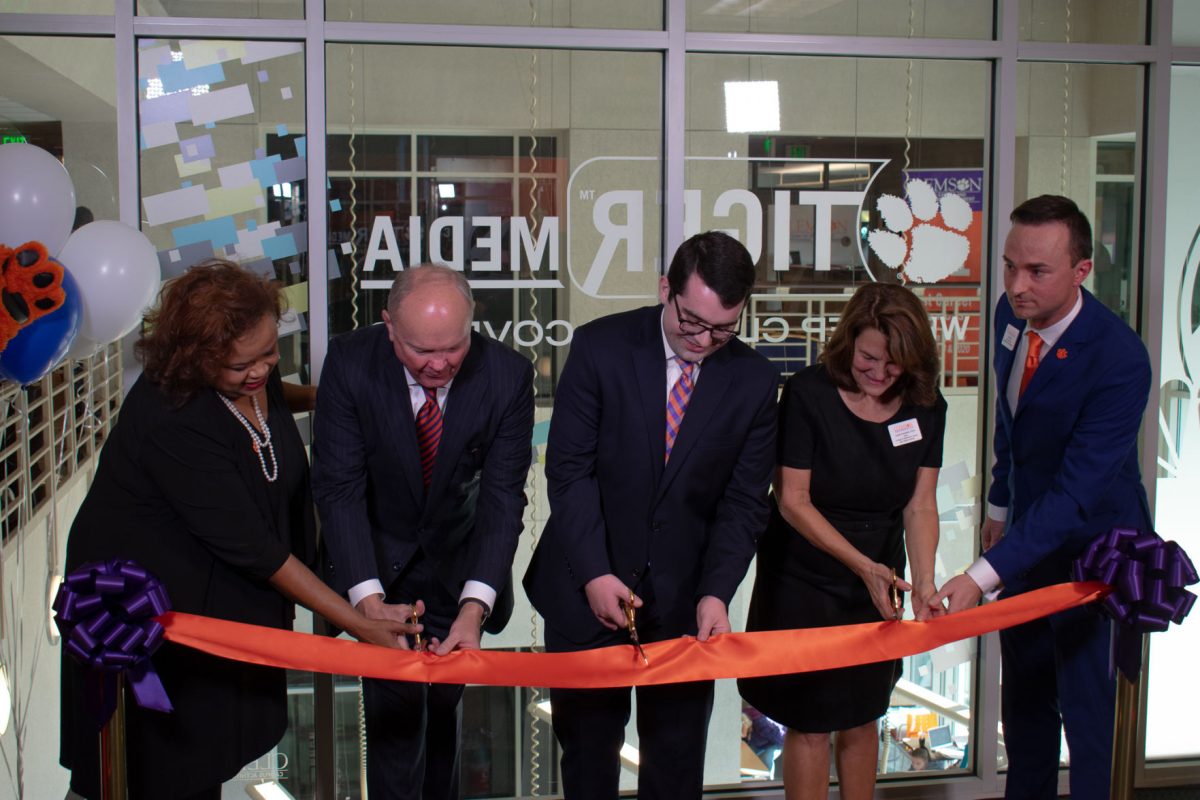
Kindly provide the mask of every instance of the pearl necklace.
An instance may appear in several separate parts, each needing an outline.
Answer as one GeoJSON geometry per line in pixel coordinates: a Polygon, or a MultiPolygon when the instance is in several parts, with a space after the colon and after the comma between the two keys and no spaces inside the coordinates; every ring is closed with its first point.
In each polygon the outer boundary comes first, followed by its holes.
{"type": "Polygon", "coordinates": [[[263,475],[268,482],[277,481],[279,469],[272,443],[270,430],[267,425],[256,397],[252,395],[251,400],[256,417],[262,432],[261,434],[226,396],[217,391],[219,398],[244,427],[251,439],[253,448],[258,458],[263,475]],[[271,470],[269,471],[263,453],[264,447],[271,461],[271,470]]]}

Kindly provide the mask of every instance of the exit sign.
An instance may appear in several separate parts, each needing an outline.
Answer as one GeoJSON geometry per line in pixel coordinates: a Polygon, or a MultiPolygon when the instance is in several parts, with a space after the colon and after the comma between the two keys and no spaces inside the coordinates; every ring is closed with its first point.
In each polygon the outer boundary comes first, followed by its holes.
{"type": "Polygon", "coordinates": [[[17,134],[7,134],[0,136],[0,144],[17,143],[24,143],[28,140],[24,136],[17,134]]]}

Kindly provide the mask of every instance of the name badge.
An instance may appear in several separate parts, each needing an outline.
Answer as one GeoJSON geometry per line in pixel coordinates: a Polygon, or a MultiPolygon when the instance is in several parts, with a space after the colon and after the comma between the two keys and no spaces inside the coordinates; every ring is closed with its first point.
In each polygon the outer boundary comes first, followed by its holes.
{"type": "Polygon", "coordinates": [[[922,440],[922,436],[917,419],[914,418],[907,420],[895,423],[888,426],[888,430],[893,446],[897,447],[922,440]]]}
{"type": "Polygon", "coordinates": [[[1004,348],[1011,351],[1013,349],[1019,338],[1019,331],[1015,326],[1008,324],[1002,339],[1001,343],[1004,348]]]}

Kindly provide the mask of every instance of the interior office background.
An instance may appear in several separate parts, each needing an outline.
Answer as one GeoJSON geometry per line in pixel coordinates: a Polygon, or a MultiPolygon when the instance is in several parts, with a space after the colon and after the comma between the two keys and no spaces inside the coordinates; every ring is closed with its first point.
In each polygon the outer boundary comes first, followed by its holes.
{"type": "MultiPolygon", "coordinates": [[[[283,371],[292,380],[317,381],[330,336],[377,321],[394,269],[432,258],[460,265],[476,285],[480,331],[510,343],[536,363],[538,403],[526,536],[513,571],[520,576],[548,513],[542,464],[555,384],[574,328],[597,316],[652,302],[659,272],[683,237],[701,229],[727,228],[752,249],[760,271],[741,334],[789,373],[813,361],[853,287],[868,280],[897,281],[899,260],[871,235],[887,228],[876,204],[889,195],[918,212],[906,233],[925,223],[967,257],[958,263],[908,261],[942,349],[943,387],[950,408],[940,484],[939,583],[972,561],[991,452],[990,310],[1003,288],[996,262],[1013,204],[1045,192],[1071,195],[1094,219],[1097,258],[1087,286],[1142,334],[1157,377],[1140,445],[1158,532],[1199,554],[1200,381],[1200,159],[1194,147],[1200,105],[1200,3],[1190,0],[509,0],[434,3],[347,0],[0,0],[0,135],[41,146],[61,157],[91,214],[139,226],[158,249],[164,278],[215,252],[283,280],[292,308],[282,329],[283,371]],[[969,217],[923,211],[916,180],[964,198],[969,217]]],[[[61,367],[28,388],[0,384],[0,531],[3,535],[0,658],[9,697],[0,796],[61,797],[68,777],[57,764],[57,642],[47,613],[69,526],[135,367],[126,341],[61,367]]],[[[910,658],[881,731],[881,796],[995,797],[1007,765],[998,724],[1000,667],[993,637],[910,658]],[[906,752],[924,736],[944,755],[919,771],[906,752]]],[[[472,686],[464,710],[463,787],[470,797],[552,796],[558,788],[546,692],[472,686]]],[[[258,781],[275,780],[296,797],[315,797],[318,783],[357,797],[361,765],[357,680],[339,677],[315,696],[313,675],[290,674],[292,725],[278,749],[248,767],[225,790],[233,798],[258,781]],[[318,726],[320,703],[332,704],[333,724],[318,726]]],[[[1138,784],[1166,786],[1200,783],[1200,701],[1189,664],[1200,643],[1195,624],[1151,637],[1137,726],[1138,784]]],[[[715,794],[782,795],[766,762],[742,744],[742,706],[732,682],[721,682],[711,725],[706,780],[715,794]]],[[[518,588],[518,613],[490,647],[527,648],[540,644],[540,625],[518,588]]],[[[736,629],[744,619],[752,570],[731,609],[736,629]]],[[[622,785],[635,786],[636,730],[622,785]]]]}

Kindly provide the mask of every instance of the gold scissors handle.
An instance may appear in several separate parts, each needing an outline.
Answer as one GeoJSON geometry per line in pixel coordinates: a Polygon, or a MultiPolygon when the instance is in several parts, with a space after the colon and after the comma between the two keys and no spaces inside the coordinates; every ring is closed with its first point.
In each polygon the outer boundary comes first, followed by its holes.
{"type": "Polygon", "coordinates": [[[897,583],[897,575],[893,567],[891,577],[891,584],[889,592],[894,615],[897,620],[901,619],[903,614],[903,595],[897,583]]]}
{"type": "MultiPolygon", "coordinates": [[[[419,624],[419,617],[416,611],[416,602],[415,599],[411,607],[412,611],[411,616],[411,623],[415,625],[419,624]]],[[[421,649],[423,645],[421,633],[417,631],[414,635],[414,639],[417,651],[421,649]]]]}
{"type": "Polygon", "coordinates": [[[629,599],[624,605],[624,609],[627,621],[627,627],[631,641],[646,666],[650,664],[640,641],[635,622],[634,594],[630,589],[629,599]]]}

